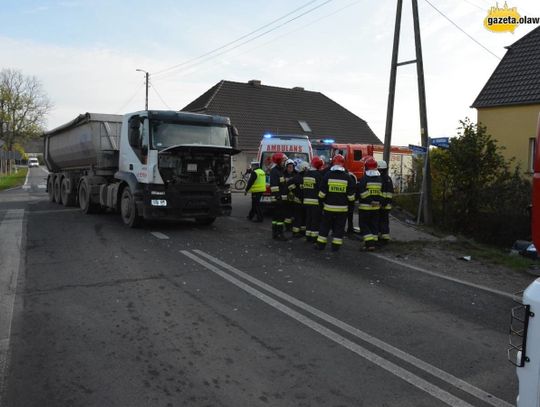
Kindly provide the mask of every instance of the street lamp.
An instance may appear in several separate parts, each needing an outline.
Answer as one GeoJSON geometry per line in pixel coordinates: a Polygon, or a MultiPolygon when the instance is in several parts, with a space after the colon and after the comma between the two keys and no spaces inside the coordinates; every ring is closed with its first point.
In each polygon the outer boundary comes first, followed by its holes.
{"type": "Polygon", "coordinates": [[[149,72],[146,71],[141,69],[137,69],[135,70],[141,72],[145,73],[146,90],[145,105],[145,110],[148,110],[148,96],[149,78],[149,72]]]}

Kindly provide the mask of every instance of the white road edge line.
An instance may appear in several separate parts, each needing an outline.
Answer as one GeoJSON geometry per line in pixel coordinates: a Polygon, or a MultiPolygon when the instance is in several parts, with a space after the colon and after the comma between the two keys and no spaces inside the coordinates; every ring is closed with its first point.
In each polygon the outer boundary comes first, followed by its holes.
{"type": "Polygon", "coordinates": [[[150,232],[153,236],[159,239],[164,240],[165,240],[170,238],[166,235],[160,232],[150,232]]]}
{"type": "Polygon", "coordinates": [[[329,339],[362,357],[412,385],[438,399],[448,405],[454,407],[473,407],[472,405],[399,366],[351,341],[309,318],[230,275],[213,265],[198,257],[190,252],[183,250],[182,253],[189,258],[250,294],[285,314],[329,339]]]}
{"type": "Polygon", "coordinates": [[[28,189],[31,187],[28,184],[29,175],[30,173],[30,168],[27,169],[27,174],[25,180],[25,182],[23,186],[23,189],[28,189]]]}
{"type": "Polygon", "coordinates": [[[15,209],[7,211],[3,220],[0,224],[0,405],[2,405],[1,398],[3,393],[5,373],[8,366],[8,360],[10,341],[13,312],[16,295],[17,283],[21,257],[24,211],[23,209],[15,209]]]}
{"type": "Polygon", "coordinates": [[[513,407],[513,405],[446,372],[438,368],[360,330],[279,290],[243,272],[200,250],[195,249],[194,252],[224,268],[255,285],[313,315],[374,346],[396,357],[469,394],[495,407],[513,407]]]}
{"type": "Polygon", "coordinates": [[[389,262],[420,272],[426,274],[439,278],[457,283],[463,285],[467,286],[502,296],[511,299],[515,299],[515,294],[512,294],[485,286],[456,278],[439,273],[427,270],[423,268],[417,266],[411,265],[401,261],[393,259],[383,255],[374,253],[370,253],[370,255],[389,262]]]}

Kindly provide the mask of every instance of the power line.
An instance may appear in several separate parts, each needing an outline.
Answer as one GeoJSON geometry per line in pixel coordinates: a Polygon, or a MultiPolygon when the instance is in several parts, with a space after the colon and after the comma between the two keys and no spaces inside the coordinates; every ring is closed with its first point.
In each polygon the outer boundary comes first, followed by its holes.
{"type": "Polygon", "coordinates": [[[168,71],[175,69],[212,54],[231,45],[240,41],[266,28],[296,12],[320,0],[311,0],[303,5],[288,13],[258,28],[236,39],[214,49],[191,59],[187,61],[181,63],[159,71],[153,73],[153,76],[159,75],[168,71]]]}
{"type": "Polygon", "coordinates": [[[327,14],[304,25],[298,28],[285,33],[274,38],[266,42],[255,47],[249,49],[235,56],[239,56],[257,49],[267,45],[279,39],[301,30],[306,28],[322,20],[332,16],[348,8],[357,5],[365,0],[357,0],[343,7],[338,9],[331,13],[327,14]]]}
{"type": "Polygon", "coordinates": [[[124,108],[130,103],[133,101],[133,100],[138,94],[140,90],[144,85],[144,83],[140,83],[135,92],[120,108],[115,111],[115,114],[121,113],[124,108]]]}
{"type": "Polygon", "coordinates": [[[173,110],[164,100],[160,94],[157,90],[153,82],[151,82],[151,86],[153,90],[161,101],[169,110],[173,110]]]}
{"type": "MultiPolygon", "coordinates": [[[[326,0],[326,1],[286,21],[270,29],[265,31],[258,35],[240,43],[233,47],[213,55],[201,60],[194,63],[189,66],[182,68],[178,67],[182,70],[185,69],[189,69],[218,57],[242,46],[274,31],[316,10],[333,1],[334,0],[326,0]]],[[[158,78],[159,81],[174,74],[172,70],[171,72],[165,73],[165,75],[158,78]]]]}
{"type": "Polygon", "coordinates": [[[500,60],[502,59],[494,53],[478,41],[464,30],[452,20],[436,7],[428,0],[423,0],[427,3],[442,16],[458,29],[478,45],[488,52],[496,58],[500,60]]]}
{"type": "MultiPolygon", "coordinates": [[[[365,0],[357,0],[334,11],[321,17],[311,21],[308,23],[302,26],[275,37],[267,42],[263,43],[239,53],[232,55],[232,58],[236,58],[240,56],[260,48],[265,46],[279,39],[296,32],[306,28],[322,20],[332,16],[348,8],[357,5],[365,0]]],[[[188,70],[184,72],[178,73],[178,75],[184,76],[194,73],[188,70]]],[[[198,69],[196,72],[200,72],[198,69]]],[[[166,77],[162,79],[167,79],[166,77]]]]}

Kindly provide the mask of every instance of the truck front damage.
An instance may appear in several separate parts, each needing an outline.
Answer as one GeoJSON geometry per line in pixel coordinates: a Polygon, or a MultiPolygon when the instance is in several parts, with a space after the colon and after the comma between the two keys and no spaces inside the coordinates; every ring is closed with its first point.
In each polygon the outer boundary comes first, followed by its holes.
{"type": "Polygon", "coordinates": [[[135,178],[137,184],[136,205],[138,214],[147,219],[157,219],[174,220],[192,218],[202,224],[210,224],[219,216],[228,216],[231,212],[231,193],[228,181],[231,170],[231,156],[240,152],[236,149],[237,141],[237,131],[231,126],[228,118],[180,112],[156,111],[134,113],[128,120],[126,128],[129,133],[124,139],[130,145],[121,150],[119,179],[135,178]]]}

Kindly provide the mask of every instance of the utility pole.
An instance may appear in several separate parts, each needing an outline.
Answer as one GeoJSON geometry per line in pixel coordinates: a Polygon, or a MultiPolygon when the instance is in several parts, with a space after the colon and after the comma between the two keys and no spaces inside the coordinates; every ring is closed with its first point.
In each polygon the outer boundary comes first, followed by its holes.
{"type": "Polygon", "coordinates": [[[388,99],[387,112],[384,146],[383,154],[383,158],[388,164],[390,161],[390,154],[394,107],[396,82],[400,36],[402,9],[403,0],[397,0],[397,8],[396,15],[394,36],[392,56],[391,67],[389,91],[388,99]]]}
{"type": "Polygon", "coordinates": [[[143,72],[145,73],[145,83],[146,87],[145,106],[145,110],[148,110],[148,99],[149,81],[149,72],[146,71],[141,69],[136,69],[136,71],[143,72]]]}
{"type": "Polygon", "coordinates": [[[429,225],[432,223],[431,198],[431,175],[429,159],[429,138],[427,118],[426,100],[424,74],[422,49],[421,44],[420,28],[418,10],[418,4],[417,0],[412,0],[413,18],[415,40],[417,73],[418,83],[419,103],[422,146],[426,148],[425,162],[423,178],[423,197],[424,219],[424,223],[429,225]]]}
{"type": "Polygon", "coordinates": [[[416,56],[416,60],[411,60],[398,63],[398,58],[403,0],[397,0],[397,6],[395,27],[390,80],[384,147],[383,157],[388,163],[390,158],[390,153],[394,106],[396,81],[397,67],[399,66],[416,63],[417,68],[418,90],[419,97],[420,117],[421,138],[422,146],[426,148],[425,160],[420,208],[423,206],[424,224],[432,224],[431,197],[431,178],[429,162],[429,135],[428,130],[425,87],[422,52],[417,0],[411,0],[412,5],[416,56]]]}

